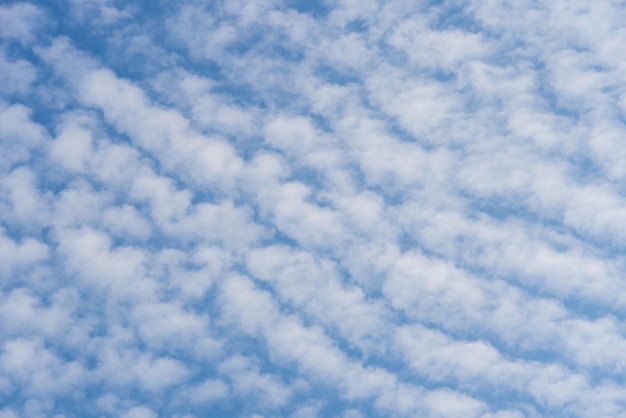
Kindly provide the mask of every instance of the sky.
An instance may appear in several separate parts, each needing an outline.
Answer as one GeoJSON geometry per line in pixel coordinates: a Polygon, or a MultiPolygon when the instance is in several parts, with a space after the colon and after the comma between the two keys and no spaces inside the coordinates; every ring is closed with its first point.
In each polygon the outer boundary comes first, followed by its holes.
{"type": "Polygon", "coordinates": [[[343,418],[390,417],[444,418],[626,417],[626,3],[621,0],[212,0],[105,0],[11,1],[0,1],[0,418],[79,417],[166,418],[234,417],[343,418]]]}

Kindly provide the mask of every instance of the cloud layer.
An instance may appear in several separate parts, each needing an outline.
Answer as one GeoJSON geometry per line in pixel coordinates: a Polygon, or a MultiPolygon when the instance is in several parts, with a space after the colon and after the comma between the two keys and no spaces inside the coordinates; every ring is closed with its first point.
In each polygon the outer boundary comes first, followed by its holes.
{"type": "Polygon", "coordinates": [[[626,7],[615,1],[350,1],[221,1],[141,2],[67,0],[63,2],[10,2],[0,6],[0,417],[294,417],[626,417],[626,281],[626,188],[626,60],[624,54],[626,7]]]}

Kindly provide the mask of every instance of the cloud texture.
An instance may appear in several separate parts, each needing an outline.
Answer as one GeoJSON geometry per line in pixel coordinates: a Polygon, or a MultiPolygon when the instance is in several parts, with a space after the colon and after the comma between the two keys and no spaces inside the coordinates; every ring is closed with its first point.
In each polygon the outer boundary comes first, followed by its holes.
{"type": "Polygon", "coordinates": [[[473,418],[570,417],[626,417],[626,187],[626,27],[626,7],[620,1],[524,1],[270,0],[166,1],[68,0],[60,2],[6,2],[0,6],[0,417],[329,417],[458,417],[473,418]]]}

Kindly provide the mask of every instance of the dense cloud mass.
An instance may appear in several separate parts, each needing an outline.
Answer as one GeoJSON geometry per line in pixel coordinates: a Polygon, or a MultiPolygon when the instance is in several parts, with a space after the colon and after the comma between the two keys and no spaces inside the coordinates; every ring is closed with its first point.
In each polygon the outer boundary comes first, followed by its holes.
{"type": "Polygon", "coordinates": [[[626,417],[626,58],[626,8],[623,1],[536,0],[256,0],[175,1],[65,0],[3,3],[0,7],[0,418],[76,417],[175,418],[210,417],[422,417],[427,418],[626,417]]]}

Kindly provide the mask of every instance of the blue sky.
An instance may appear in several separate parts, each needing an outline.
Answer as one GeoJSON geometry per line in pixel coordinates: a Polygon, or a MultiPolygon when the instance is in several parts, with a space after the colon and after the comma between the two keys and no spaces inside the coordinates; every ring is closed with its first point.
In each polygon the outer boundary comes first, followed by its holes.
{"type": "Polygon", "coordinates": [[[0,6],[0,418],[74,417],[175,418],[207,417],[454,417],[473,418],[570,417],[626,417],[626,263],[626,126],[626,7],[616,1],[428,1],[326,0],[317,2],[266,0],[166,1],[67,0],[30,2],[4,1],[0,6]]]}

